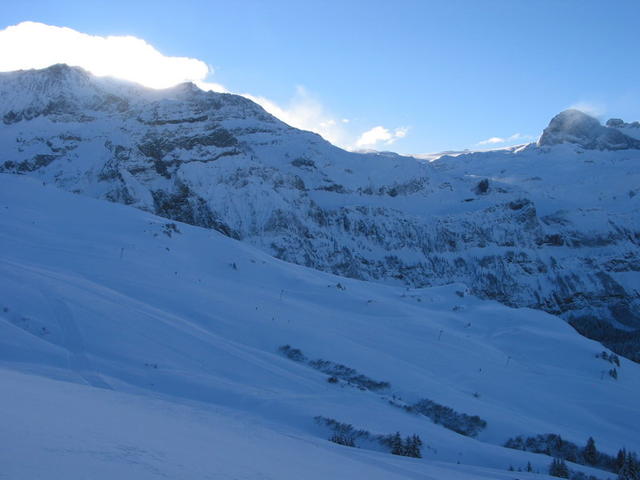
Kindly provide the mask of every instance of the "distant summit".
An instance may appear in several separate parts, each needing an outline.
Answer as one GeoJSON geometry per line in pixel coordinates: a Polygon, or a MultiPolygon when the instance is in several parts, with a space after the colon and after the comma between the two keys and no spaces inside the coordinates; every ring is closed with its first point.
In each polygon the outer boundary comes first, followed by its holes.
{"type": "Polygon", "coordinates": [[[555,116],[544,131],[538,142],[538,146],[549,146],[566,143],[575,144],[585,149],[594,150],[613,150],[640,149],[640,141],[623,133],[613,126],[604,126],[596,119],[576,109],[568,109],[555,116]]]}
{"type": "Polygon", "coordinates": [[[623,122],[625,121],[619,118],[610,118],[606,123],[607,128],[608,127],[621,128],[640,128],[640,122],[636,121],[629,123],[623,122]]]}

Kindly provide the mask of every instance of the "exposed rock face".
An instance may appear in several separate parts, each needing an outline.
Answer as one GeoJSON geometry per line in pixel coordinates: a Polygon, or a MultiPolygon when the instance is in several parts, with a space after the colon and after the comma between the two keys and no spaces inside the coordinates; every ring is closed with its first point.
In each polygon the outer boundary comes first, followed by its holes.
{"type": "Polygon", "coordinates": [[[446,157],[430,163],[399,155],[350,153],[334,147],[315,134],[291,128],[245,98],[228,94],[204,93],[189,83],[159,92],[112,80],[94,78],[78,68],[55,66],[45,70],[0,74],[0,172],[26,174],[71,191],[130,205],[171,218],[209,228],[257,246],[285,260],[350,277],[420,286],[465,282],[475,294],[516,306],[530,306],[571,318],[599,318],[625,329],[640,327],[640,258],[640,150],[640,142],[580,112],[566,111],[555,117],[540,139],[540,146],[446,157]]]}
{"type": "Polygon", "coordinates": [[[591,150],[613,150],[636,149],[640,148],[640,141],[626,135],[614,127],[624,126],[624,122],[618,124],[614,118],[612,124],[608,123],[606,127],[601,125],[598,120],[578,110],[572,109],[562,112],[554,117],[543,133],[538,143],[541,147],[566,143],[575,144],[583,148],[591,150]]]}
{"type": "Polygon", "coordinates": [[[606,127],[621,128],[633,128],[640,129],[640,122],[636,121],[628,123],[623,120],[619,118],[612,118],[606,121],[606,127]]]}

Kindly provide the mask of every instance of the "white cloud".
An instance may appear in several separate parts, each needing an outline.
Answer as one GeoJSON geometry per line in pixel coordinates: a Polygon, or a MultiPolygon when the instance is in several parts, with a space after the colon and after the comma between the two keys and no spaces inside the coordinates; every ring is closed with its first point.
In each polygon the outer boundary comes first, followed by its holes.
{"type": "Polygon", "coordinates": [[[201,89],[205,91],[211,91],[221,93],[230,93],[228,89],[219,83],[203,81],[195,81],[194,83],[201,89]]]}
{"type": "Polygon", "coordinates": [[[399,139],[404,138],[408,132],[408,128],[404,127],[397,128],[392,131],[385,127],[381,126],[376,126],[367,131],[363,132],[357,140],[355,144],[356,147],[373,147],[379,144],[390,145],[399,139]]]}
{"type": "Polygon", "coordinates": [[[504,138],[496,137],[491,137],[491,138],[478,142],[478,145],[483,145],[496,144],[505,143],[506,140],[504,138]]]}
{"type": "Polygon", "coordinates": [[[294,95],[285,107],[267,98],[248,94],[241,94],[260,105],[270,113],[291,126],[317,133],[330,142],[348,149],[350,135],[344,126],[345,121],[335,117],[312,95],[303,86],[298,86],[294,95]]]}
{"type": "Polygon", "coordinates": [[[409,129],[405,127],[397,128],[393,131],[381,126],[375,127],[357,136],[349,129],[350,119],[337,117],[330,113],[319,100],[312,95],[302,86],[297,86],[295,94],[285,107],[267,98],[246,94],[242,95],[261,105],[265,110],[291,126],[317,133],[330,142],[345,149],[352,150],[367,147],[371,148],[381,143],[389,145],[406,136],[409,129]]]}
{"type": "Polygon", "coordinates": [[[594,117],[600,117],[606,112],[606,108],[601,104],[595,102],[585,101],[580,101],[575,103],[568,108],[572,109],[576,109],[594,117]]]}
{"type": "Polygon", "coordinates": [[[519,133],[515,133],[510,136],[505,138],[501,137],[491,137],[485,140],[481,141],[477,143],[478,146],[489,145],[493,145],[513,143],[519,141],[523,142],[530,141],[534,139],[534,137],[530,135],[526,135],[519,133]]]}
{"type": "MultiPolygon", "coordinates": [[[[53,26],[35,22],[23,22],[0,31],[0,71],[9,71],[34,68],[44,68],[57,63],[64,63],[74,66],[79,66],[98,76],[112,76],[132,81],[153,88],[166,88],[185,81],[203,82],[212,71],[206,63],[194,58],[165,56],[144,40],[131,36],[96,36],[85,34],[69,28],[53,26]]],[[[220,89],[218,84],[208,84],[209,88],[220,89]]]]}
{"type": "MultiPolygon", "coordinates": [[[[23,69],[37,69],[60,63],[81,67],[98,76],[110,76],[135,82],[151,88],[167,88],[183,82],[192,81],[201,89],[219,92],[230,92],[223,85],[207,80],[213,73],[213,67],[196,58],[166,56],[144,40],[133,36],[98,36],[86,34],[66,27],[53,26],[35,22],[23,22],[0,31],[0,71],[13,71],[23,69]]],[[[359,136],[353,133],[349,119],[332,115],[321,102],[303,88],[298,86],[292,99],[284,106],[264,97],[247,94],[241,94],[257,103],[270,113],[292,126],[318,133],[331,142],[344,148],[372,146],[382,142],[388,145],[405,136],[407,132],[406,128],[397,129],[393,132],[383,127],[376,127],[359,136]]]]}

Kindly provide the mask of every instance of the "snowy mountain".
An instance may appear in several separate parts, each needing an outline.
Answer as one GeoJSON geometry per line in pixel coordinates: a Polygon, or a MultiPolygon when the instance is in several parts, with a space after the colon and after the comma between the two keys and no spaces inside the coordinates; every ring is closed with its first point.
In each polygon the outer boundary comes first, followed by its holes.
{"type": "Polygon", "coordinates": [[[25,174],[75,193],[129,205],[167,218],[217,230],[286,261],[352,278],[419,287],[465,283],[473,294],[512,306],[531,307],[562,316],[582,332],[631,358],[640,358],[640,261],[637,254],[640,237],[640,152],[634,124],[605,125],[573,109],[555,117],[536,144],[495,151],[444,155],[431,162],[398,155],[349,153],[333,146],[317,135],[291,128],[243,97],[202,91],[188,83],[161,92],[110,79],[92,77],[81,69],[58,65],[46,69],[0,74],[0,136],[0,172],[25,174]]]}
{"type": "Polygon", "coordinates": [[[255,248],[211,230],[171,221],[137,209],[71,194],[23,175],[0,174],[0,377],[5,394],[0,396],[0,479],[156,479],[160,478],[309,479],[545,479],[553,456],[563,456],[575,478],[613,478],[609,462],[620,448],[638,451],[640,365],[615,356],[553,316],[537,310],[515,309],[470,295],[466,286],[459,283],[443,287],[411,288],[343,278],[275,259],[255,248]],[[421,459],[390,454],[395,432],[422,439],[421,459]],[[601,456],[589,467],[584,447],[591,435],[601,456]],[[351,439],[358,448],[340,445],[351,439]]]}
{"type": "MultiPolygon", "coordinates": [[[[560,113],[552,119],[549,125],[544,131],[538,142],[538,146],[550,146],[565,143],[574,144],[584,149],[591,150],[617,150],[640,149],[640,141],[622,132],[620,128],[611,125],[611,119],[606,126],[602,126],[598,120],[578,110],[571,109],[560,113]]],[[[623,121],[618,127],[625,126],[623,121]]]]}

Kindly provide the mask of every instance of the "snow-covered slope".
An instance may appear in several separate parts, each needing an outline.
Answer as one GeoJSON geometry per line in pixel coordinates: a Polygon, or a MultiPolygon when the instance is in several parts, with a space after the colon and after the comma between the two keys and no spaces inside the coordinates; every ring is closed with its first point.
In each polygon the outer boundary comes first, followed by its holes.
{"type": "MultiPolygon", "coordinates": [[[[607,373],[613,364],[597,357],[603,347],[577,334],[570,326],[545,312],[512,308],[470,296],[463,285],[414,289],[341,278],[281,261],[214,231],[177,223],[135,209],[66,193],[22,176],[0,174],[0,378],[7,394],[0,396],[0,422],[5,440],[0,459],[5,478],[62,478],[382,478],[512,479],[507,469],[531,465],[545,473],[551,457],[500,447],[510,436],[555,433],[582,446],[593,435],[600,449],[613,455],[623,445],[634,451],[640,448],[635,427],[640,421],[637,403],[640,365],[620,358],[617,381],[607,373]],[[327,442],[331,432],[314,422],[314,416],[332,418],[378,434],[418,434],[424,440],[423,460],[392,456],[373,444],[357,450],[327,442]],[[398,407],[425,398],[487,421],[476,438],[461,435],[398,407]],[[309,363],[293,361],[277,350],[288,343],[308,357],[346,365],[373,380],[390,382],[386,389],[359,388],[339,373],[334,383],[309,363]]],[[[572,464],[574,470],[590,471],[604,479],[605,473],[572,464]]]]}
{"type": "Polygon", "coordinates": [[[433,163],[392,154],[355,154],[338,149],[314,134],[290,128],[242,96],[202,92],[189,83],[159,92],[108,79],[96,79],[80,69],[58,65],[44,70],[0,74],[0,171],[26,174],[70,191],[131,205],[165,217],[221,231],[287,261],[350,277],[419,287],[463,282],[475,294],[515,306],[528,306],[563,316],[593,333],[593,320],[609,322],[616,328],[608,344],[631,358],[640,356],[638,342],[632,343],[625,332],[640,328],[640,262],[637,253],[640,240],[639,211],[640,154],[629,123],[609,128],[574,110],[555,117],[538,145],[441,157],[433,163]]]}

